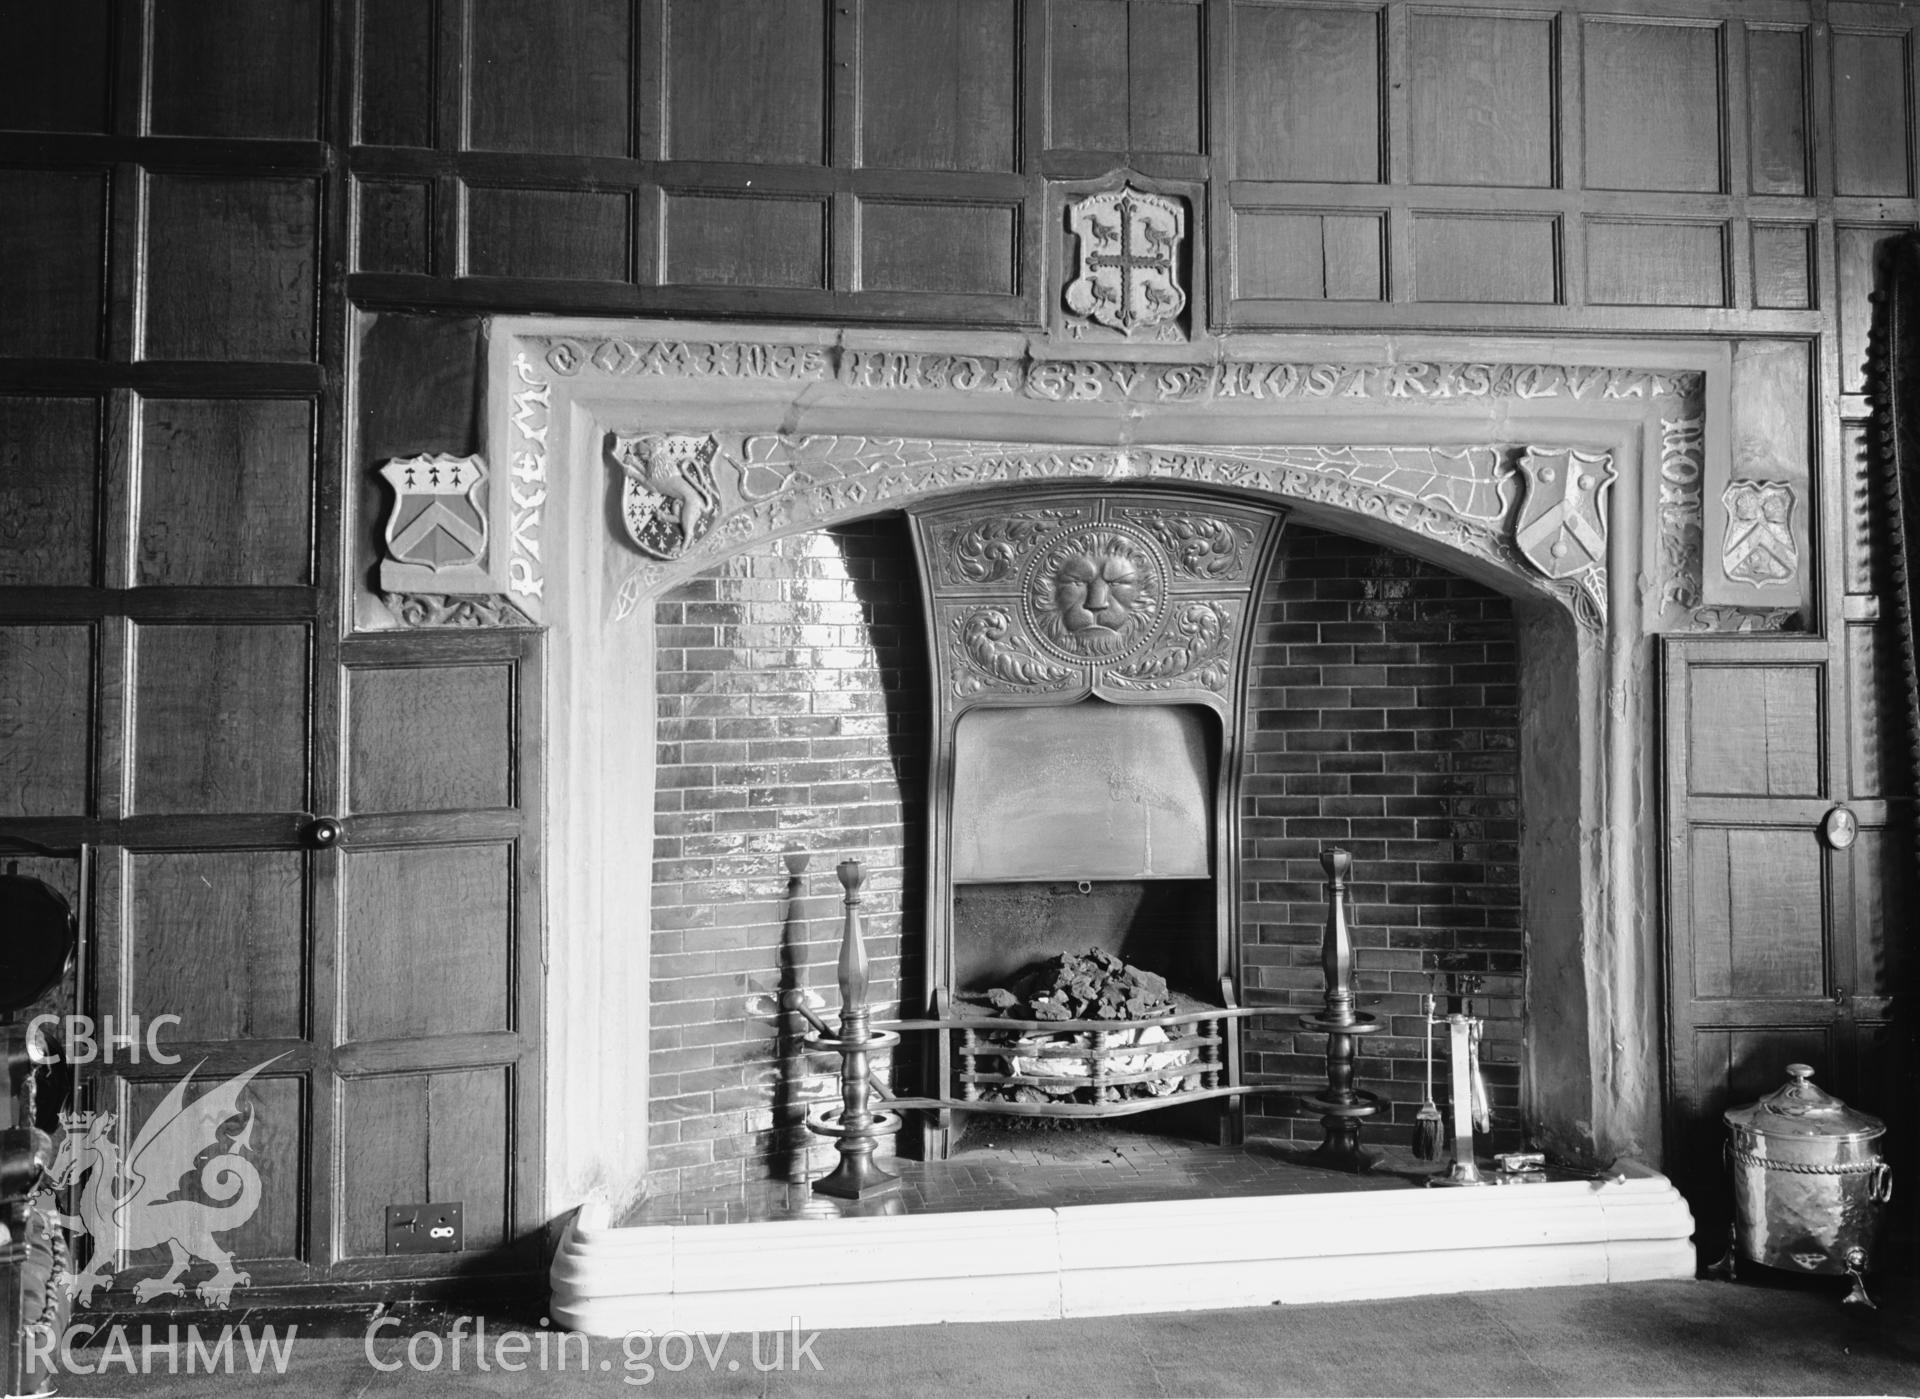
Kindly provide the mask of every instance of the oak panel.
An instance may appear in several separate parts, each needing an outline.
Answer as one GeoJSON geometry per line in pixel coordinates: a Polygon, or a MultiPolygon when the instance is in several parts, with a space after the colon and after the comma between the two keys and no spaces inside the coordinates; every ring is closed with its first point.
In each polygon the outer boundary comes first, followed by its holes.
{"type": "Polygon", "coordinates": [[[1866,386],[1866,361],[1869,334],[1874,312],[1871,298],[1875,288],[1875,263],[1878,245],[1897,236],[1901,229],[1884,225],[1836,226],[1834,232],[1836,253],[1836,303],[1842,392],[1862,393],[1866,386]]]}
{"type": "Polygon", "coordinates": [[[629,280],[631,208],[627,193],[478,187],[467,190],[469,222],[468,271],[471,275],[541,279],[569,279],[620,282],[629,280]]]}
{"type": "Polygon", "coordinates": [[[143,403],[136,582],[187,586],[303,584],[311,577],[313,407],[305,400],[154,400],[143,403]]]}
{"type": "Polygon", "coordinates": [[[507,665],[359,670],[349,672],[349,787],[353,812],[389,812],[465,808],[504,808],[512,802],[512,726],[513,670],[507,665]]]}
{"type": "Polygon", "coordinates": [[[1728,297],[1724,226],[1717,224],[1590,220],[1586,227],[1588,303],[1598,305],[1722,306],[1728,297]]]}
{"type": "Polygon", "coordinates": [[[1419,214],[1414,221],[1414,286],[1417,300],[1498,303],[1554,303],[1558,298],[1558,224],[1552,217],[1490,217],[1419,214]]]}
{"type": "Polygon", "coordinates": [[[1048,7],[1048,143],[1049,148],[1120,151],[1129,147],[1127,46],[1128,5],[1107,0],[1050,0],[1048,7]]]}
{"type": "Polygon", "coordinates": [[[1749,79],[1749,172],[1752,192],[1765,194],[1798,195],[1807,193],[1807,101],[1805,31],[1752,29],[1747,36],[1749,79]]]}
{"type": "Polygon", "coordinates": [[[88,791],[92,646],[90,629],[83,626],[0,626],[0,816],[77,816],[89,813],[88,791]]]}
{"type": "Polygon", "coordinates": [[[303,1034],[306,983],[305,857],[296,851],[226,850],[131,854],[127,902],[132,932],[131,1007],[145,1021],[161,1013],[181,1016],[175,1035],[203,1041],[295,1037],[303,1034]]]}
{"type": "Polygon", "coordinates": [[[827,284],[827,207],[817,199],[775,199],[687,194],[666,197],[664,282],[675,284],[715,283],[759,287],[824,288],[827,284]]]}
{"type": "Polygon", "coordinates": [[[106,181],[105,173],[0,169],[0,309],[0,357],[96,357],[101,349],[106,181]]]}
{"type": "Polygon", "coordinates": [[[109,128],[113,21],[113,0],[75,0],[59,4],[20,4],[8,7],[5,43],[0,43],[0,130],[102,132],[109,128]]]}
{"type": "Polygon", "coordinates": [[[893,0],[863,9],[861,27],[861,163],[866,166],[967,171],[1007,171],[1016,168],[1017,9],[1014,0],[893,0]],[[937,63],[926,62],[930,54],[940,55],[937,63]]]}
{"type": "MultiPolygon", "coordinates": [[[[258,1202],[252,1213],[229,1230],[216,1225],[219,1244],[238,1259],[297,1259],[306,1257],[304,1177],[307,1134],[306,1080],[300,1076],[263,1074],[250,1080],[239,1098],[239,1114],[219,1127],[220,1152],[204,1152],[196,1168],[186,1173],[172,1198],[220,1206],[243,1203],[252,1185],[244,1176],[245,1166],[223,1166],[230,1179],[207,1182],[202,1173],[224,1154],[251,1165],[258,1178],[258,1202]]],[[[129,1083],[130,1137],[158,1111],[175,1081],[150,1082],[129,1083]]],[[[213,1074],[190,1075],[186,1098],[192,1102],[222,1081],[213,1074]]],[[[151,1272],[149,1264],[166,1264],[168,1254],[158,1250],[131,1258],[132,1266],[151,1272]]],[[[183,1279],[190,1293],[201,1277],[197,1271],[183,1279]]]]}
{"type": "Polygon", "coordinates": [[[197,625],[139,625],[135,630],[134,810],[141,814],[223,813],[299,811],[307,809],[307,699],[310,667],[308,628],[297,624],[197,625]]]}
{"type": "Polygon", "coordinates": [[[1910,38],[1903,32],[1850,32],[1836,28],[1832,35],[1835,193],[1903,197],[1911,196],[1909,119],[1910,99],[1910,38]]]}
{"type": "Polygon", "coordinates": [[[1305,300],[1380,300],[1383,293],[1383,216],[1247,210],[1236,213],[1235,295],[1242,298],[1305,300]]]}
{"type": "Polygon", "coordinates": [[[671,159],[812,164],[825,160],[827,6],[822,0],[668,0],[666,50],[668,131],[667,154],[671,159]]]}
{"type": "Polygon", "coordinates": [[[308,361],[314,352],[317,186],[311,179],[214,177],[156,173],[150,180],[146,357],[156,359],[308,361]]]}
{"type": "Polygon", "coordinates": [[[1554,22],[1543,18],[1478,17],[1417,13],[1411,18],[1412,170],[1415,183],[1545,187],[1553,183],[1554,119],[1554,22]]]}
{"type": "Polygon", "coordinates": [[[1588,20],[1584,26],[1584,65],[1586,184],[1589,188],[1664,191],[1717,191],[1722,187],[1720,35],[1714,26],[1588,20]]]}
{"type": "Polygon", "coordinates": [[[1787,1083],[1786,1065],[1802,1061],[1815,1067],[1817,1080],[1830,1082],[1834,1062],[1827,1028],[1810,1026],[1793,1028],[1695,1029],[1688,1051],[1700,1114],[1712,1123],[1712,1136],[1723,1141],[1726,1133],[1718,1118],[1724,1108],[1751,1103],[1787,1083]]]}
{"type": "Polygon", "coordinates": [[[1241,179],[1371,183],[1382,179],[1380,75],[1382,43],[1382,14],[1372,9],[1344,10],[1243,5],[1233,9],[1232,108],[1236,147],[1236,176],[1241,179]]]}
{"type": "MultiPolygon", "coordinates": [[[[623,156],[630,153],[633,27],[632,0],[546,0],[535,6],[519,0],[472,0],[472,59],[467,67],[471,90],[471,146],[478,149],[569,154],[623,156]]],[[[732,88],[717,69],[710,77],[718,89],[732,88]]]]}
{"type": "Polygon", "coordinates": [[[864,200],[860,204],[861,255],[860,288],[867,290],[947,292],[1011,295],[1017,292],[1019,210],[1007,206],[898,203],[864,200]]]}
{"type": "Polygon", "coordinates": [[[1835,969],[1840,983],[1856,996],[1894,996],[1902,989],[1913,953],[1911,940],[1887,935],[1887,930],[1908,926],[1912,915],[1915,879],[1910,836],[1897,828],[1863,827],[1848,856],[1853,887],[1851,918],[1855,927],[1876,934],[1851,938],[1850,954],[1835,969]]]}
{"type": "Polygon", "coordinates": [[[97,490],[97,454],[101,432],[101,403],[95,398],[0,395],[0,585],[85,586],[95,581],[97,490]]]}
{"type": "MultiPolygon", "coordinates": [[[[1894,628],[1883,625],[1852,625],[1845,629],[1844,642],[1850,700],[1848,708],[1850,792],[1856,798],[1904,798],[1912,794],[1913,780],[1905,736],[1904,670],[1894,628]]],[[[1860,578],[1858,591],[1868,591],[1873,585],[1871,578],[1860,578]]]]}
{"type": "Polygon", "coordinates": [[[1806,309],[1816,304],[1814,289],[1812,226],[1804,224],[1756,224],[1752,225],[1754,305],[1759,308],[1806,309]]]}
{"type": "Polygon", "coordinates": [[[380,272],[427,274],[430,270],[431,229],[429,224],[431,207],[430,188],[425,182],[394,180],[363,180],[356,183],[359,218],[356,257],[356,270],[380,272]]]}
{"type": "MultiPolygon", "coordinates": [[[[1726,830],[1728,880],[1726,913],[1731,971],[1729,994],[1746,999],[1808,997],[1822,994],[1825,983],[1824,935],[1825,921],[1821,848],[1813,832],[1803,829],[1767,830],[1726,830]]],[[[1696,939],[1706,934],[1696,919],[1696,939]]]]}
{"type": "Polygon", "coordinates": [[[360,93],[357,140],[368,145],[423,147],[433,146],[436,79],[434,55],[435,25],[435,0],[379,0],[378,4],[362,5],[359,61],[360,93]]]}
{"type": "Polygon", "coordinates": [[[495,1247],[506,1239],[508,1165],[513,1147],[508,1068],[493,1068],[348,1079],[342,1086],[342,1133],[345,1166],[336,1213],[346,1256],[385,1254],[385,1206],[433,1201],[460,1201],[467,1248],[495,1247]]]}
{"type": "Polygon", "coordinates": [[[1160,0],[1133,0],[1129,7],[1128,62],[1128,148],[1135,151],[1194,152],[1201,150],[1201,104],[1203,100],[1201,7],[1196,4],[1164,3],[1160,0]]]}
{"type": "Polygon", "coordinates": [[[151,130],[158,135],[311,139],[317,136],[323,11],[321,0],[154,0],[152,15],[152,71],[151,130]]]}
{"type": "Polygon", "coordinates": [[[510,1028],[512,1018],[510,876],[511,847],[503,844],[350,851],[344,857],[343,1039],[350,1040],[396,1039],[510,1028]]]}
{"type": "Polygon", "coordinates": [[[1819,743],[1809,740],[1821,732],[1820,670],[1816,666],[1696,665],[1689,667],[1688,711],[1685,717],[1690,756],[1686,790],[1692,795],[1749,796],[1819,796],[1819,743]]]}

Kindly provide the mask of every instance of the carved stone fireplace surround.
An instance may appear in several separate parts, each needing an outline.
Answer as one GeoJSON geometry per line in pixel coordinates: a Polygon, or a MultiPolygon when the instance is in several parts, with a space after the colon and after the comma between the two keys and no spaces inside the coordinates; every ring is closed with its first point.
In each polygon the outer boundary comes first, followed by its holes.
{"type": "MultiPolygon", "coordinates": [[[[1522,914],[1528,932],[1523,1112],[1538,1141],[1562,1158],[1660,1160],[1659,907],[1653,839],[1653,637],[1664,630],[1777,626],[1784,609],[1756,596],[1746,614],[1711,605],[1701,578],[1704,484],[1726,477],[1730,349],[1698,342],[1511,342],[1229,336],[1203,346],[1105,347],[1110,358],[1080,358],[1040,337],[502,319],[490,327],[485,544],[469,568],[383,566],[381,598],[366,600],[363,625],[541,623],[550,657],[548,960],[546,1197],[558,1215],[586,1201],[555,1262],[556,1316],[586,1327],[757,1323],[718,1302],[716,1259],[769,1248],[734,1231],[768,1229],[814,1258],[820,1228],[863,1228],[878,1260],[894,1249],[921,1275],[947,1235],[982,1246],[979,1219],[881,1219],[678,1231],[607,1229],[645,1173],[649,868],[652,720],[649,598],[752,542],[992,486],[1158,484],[1277,506],[1320,528],[1391,544],[1512,596],[1521,645],[1522,914]]],[[[1624,1186],[1367,1196],[1377,1252],[1383,1205],[1392,1235],[1436,1266],[1342,1271],[1335,1242],[1284,1201],[1089,1208],[1171,1213],[1113,1226],[1174,1235],[1183,1209],[1205,1238],[1240,1236],[1259,1214],[1294,1243],[1234,1262],[1194,1303],[1691,1273],[1686,1207],[1659,1176],[1639,1170],[1624,1186]]],[[[812,1292],[807,1324],[872,1324],[954,1304],[945,1285],[883,1317],[857,1298],[902,1281],[879,1262],[839,1312],[812,1292]]],[[[1002,1316],[1069,1312],[1065,1240],[1081,1225],[1056,1217],[1047,1228],[1056,1276],[1002,1316]]]]}

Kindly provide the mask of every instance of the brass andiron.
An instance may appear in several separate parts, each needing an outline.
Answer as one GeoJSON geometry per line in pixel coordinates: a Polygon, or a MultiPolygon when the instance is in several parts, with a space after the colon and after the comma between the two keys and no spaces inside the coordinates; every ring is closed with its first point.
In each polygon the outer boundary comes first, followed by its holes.
{"type": "Polygon", "coordinates": [[[1379,1156],[1360,1145],[1361,1122],[1381,1109],[1378,1096],[1354,1088],[1355,1039],[1381,1028],[1374,1016],[1355,1012],[1352,982],[1353,952],[1347,903],[1347,879],[1352,863],[1351,853],[1336,846],[1322,852],[1321,862],[1328,875],[1328,916],[1321,954],[1326,986],[1324,1011],[1301,1017],[1301,1028],[1328,1033],[1326,1091],[1303,1097],[1306,1106],[1321,1113],[1325,1139],[1312,1155],[1318,1163],[1356,1173],[1368,1171],[1378,1164],[1379,1156]]]}
{"type": "Polygon", "coordinates": [[[897,1112],[872,1110],[869,1054],[901,1043],[898,1032],[872,1032],[869,1000],[869,963],[862,937],[859,912],[865,875],[858,860],[841,861],[836,872],[845,893],[845,920],[838,970],[841,1005],[839,1035],[832,1038],[816,1030],[806,1037],[807,1048],[838,1052],[841,1056],[841,1107],[816,1110],[807,1120],[809,1130],[835,1139],[840,1161],[829,1175],[812,1183],[813,1193],[858,1201],[898,1187],[899,1178],[878,1167],[872,1159],[879,1137],[899,1131],[902,1119],[897,1112]]]}
{"type": "Polygon", "coordinates": [[[1484,1084],[1478,1077],[1478,1045],[1483,1021],[1465,1012],[1446,1015],[1450,1038],[1449,1060],[1454,1141],[1453,1158],[1446,1171],[1427,1180],[1428,1186],[1478,1186],[1491,1184],[1478,1169],[1475,1152],[1475,1127],[1491,1127],[1484,1084]]]}

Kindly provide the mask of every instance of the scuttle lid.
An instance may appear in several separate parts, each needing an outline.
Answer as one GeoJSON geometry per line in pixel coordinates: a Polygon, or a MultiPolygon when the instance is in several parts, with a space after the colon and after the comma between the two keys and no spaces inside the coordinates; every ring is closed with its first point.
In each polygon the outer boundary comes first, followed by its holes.
{"type": "Polygon", "coordinates": [[[1753,1104],[1726,1110],[1722,1116],[1729,1126],[1768,1137],[1864,1140],[1880,1136],[1886,1131],[1883,1121],[1854,1109],[1812,1083],[1813,1068],[1803,1063],[1787,1065],[1788,1083],[1753,1104]]]}

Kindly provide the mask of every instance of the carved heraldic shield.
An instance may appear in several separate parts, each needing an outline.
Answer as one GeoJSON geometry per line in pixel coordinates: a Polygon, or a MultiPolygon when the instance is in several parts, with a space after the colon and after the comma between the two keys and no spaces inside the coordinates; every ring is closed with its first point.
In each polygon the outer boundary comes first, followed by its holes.
{"type": "Polygon", "coordinates": [[[621,513],[630,537],[642,552],[660,560],[675,560],[709,531],[718,509],[719,499],[711,466],[719,443],[710,435],[678,434],[650,434],[633,436],[615,435],[612,455],[625,473],[621,513]]]}
{"type": "Polygon", "coordinates": [[[1185,209],[1179,200],[1126,188],[1087,196],[1068,207],[1067,220],[1079,243],[1079,276],[1066,287],[1065,300],[1070,311],[1131,335],[1135,330],[1172,321],[1186,308],[1187,298],[1181,283],[1180,258],[1187,225],[1185,209]]]}
{"type": "Polygon", "coordinates": [[[1799,570],[1799,554],[1793,531],[1794,490],[1791,482],[1739,480],[1731,482],[1722,495],[1728,517],[1723,547],[1723,568],[1728,578],[1758,587],[1790,581],[1799,570]]]}
{"type": "Polygon", "coordinates": [[[380,467],[380,474],[392,486],[396,497],[385,524],[384,539],[389,555],[398,562],[436,569],[479,564],[487,549],[489,521],[480,493],[488,472],[481,457],[434,454],[393,460],[380,467]]]}
{"type": "Polygon", "coordinates": [[[1608,525],[1607,494],[1618,473],[1608,455],[1571,450],[1527,451],[1517,463],[1526,487],[1515,524],[1515,545],[1521,555],[1547,578],[1559,580],[1606,567],[1608,525]]]}

